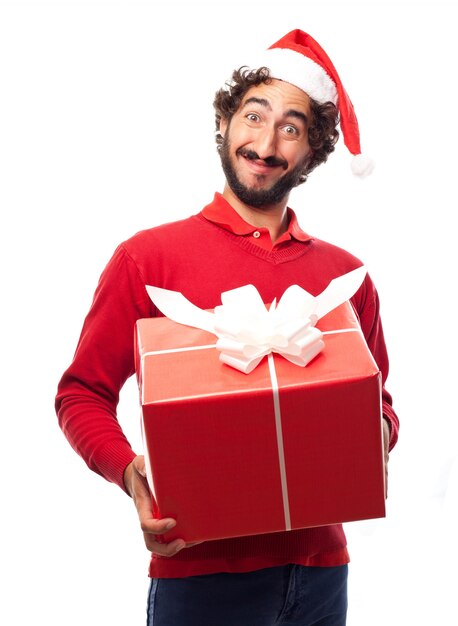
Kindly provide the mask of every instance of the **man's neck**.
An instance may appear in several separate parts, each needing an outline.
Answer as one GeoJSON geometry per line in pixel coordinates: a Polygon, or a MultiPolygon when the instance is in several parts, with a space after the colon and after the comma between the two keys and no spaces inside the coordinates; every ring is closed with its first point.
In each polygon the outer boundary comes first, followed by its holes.
{"type": "Polygon", "coordinates": [[[272,242],[274,242],[288,229],[287,204],[288,197],[287,196],[282,203],[276,204],[268,207],[258,208],[250,206],[240,201],[226,183],[222,195],[238,214],[248,223],[259,228],[268,228],[272,242]]]}

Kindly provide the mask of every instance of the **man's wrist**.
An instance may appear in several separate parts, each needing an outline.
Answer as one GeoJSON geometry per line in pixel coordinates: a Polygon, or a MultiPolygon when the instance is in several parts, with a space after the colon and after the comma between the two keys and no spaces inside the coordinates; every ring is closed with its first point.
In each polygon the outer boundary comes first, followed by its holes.
{"type": "Polygon", "coordinates": [[[132,483],[133,465],[133,461],[131,461],[126,467],[124,470],[123,475],[123,480],[125,488],[126,491],[128,495],[132,497],[132,483]]]}
{"type": "Polygon", "coordinates": [[[390,420],[384,415],[383,416],[383,423],[384,429],[386,424],[387,434],[387,447],[389,451],[391,440],[391,436],[392,428],[390,420]]]}

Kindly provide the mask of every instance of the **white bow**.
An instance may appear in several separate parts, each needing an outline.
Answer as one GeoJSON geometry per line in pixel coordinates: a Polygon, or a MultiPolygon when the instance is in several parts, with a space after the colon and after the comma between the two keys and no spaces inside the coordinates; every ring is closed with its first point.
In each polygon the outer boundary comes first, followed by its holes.
{"type": "Polygon", "coordinates": [[[278,353],[296,365],[305,366],[324,348],[321,332],[315,326],[317,319],[315,298],[297,286],[292,286],[285,292],[278,305],[274,301],[268,311],[254,285],[247,285],[222,294],[222,305],[215,308],[214,332],[219,337],[215,347],[220,351],[220,360],[225,363],[245,373],[250,373],[266,355],[272,352],[278,353]]]}
{"type": "Polygon", "coordinates": [[[315,327],[316,321],[350,298],[360,286],[367,270],[363,266],[329,282],[327,288],[319,295],[315,297],[297,285],[290,286],[284,293],[278,304],[274,301],[268,311],[258,291],[252,284],[221,293],[222,305],[216,307],[213,313],[199,308],[188,301],[181,293],[151,286],[146,286],[149,296],[162,313],[175,322],[203,329],[213,333],[219,338],[215,346],[220,352],[220,360],[244,373],[250,373],[264,357],[272,352],[278,353],[296,365],[305,366],[323,349],[324,343],[321,331],[315,327]]]}

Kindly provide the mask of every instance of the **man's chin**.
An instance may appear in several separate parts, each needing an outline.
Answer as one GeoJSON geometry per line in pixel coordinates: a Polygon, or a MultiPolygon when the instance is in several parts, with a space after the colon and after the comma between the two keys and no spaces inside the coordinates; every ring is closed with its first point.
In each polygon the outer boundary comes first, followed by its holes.
{"type": "Polygon", "coordinates": [[[233,192],[242,203],[255,208],[270,208],[284,201],[288,197],[288,193],[280,193],[276,190],[271,188],[263,188],[243,187],[237,186],[231,188],[233,192]]]}
{"type": "Polygon", "coordinates": [[[242,193],[246,195],[251,195],[268,198],[272,195],[275,195],[278,183],[278,180],[270,181],[266,175],[257,175],[256,177],[252,177],[249,181],[245,181],[241,178],[237,178],[237,181],[234,181],[234,187],[242,193]]]}
{"type": "Polygon", "coordinates": [[[292,172],[285,174],[279,178],[275,177],[274,182],[267,174],[251,174],[247,179],[246,172],[239,172],[232,165],[231,161],[222,149],[220,154],[224,173],[228,184],[232,191],[239,200],[248,206],[256,208],[269,208],[277,205],[287,200],[290,191],[296,184],[296,180],[291,180],[296,177],[296,172],[292,172]]]}

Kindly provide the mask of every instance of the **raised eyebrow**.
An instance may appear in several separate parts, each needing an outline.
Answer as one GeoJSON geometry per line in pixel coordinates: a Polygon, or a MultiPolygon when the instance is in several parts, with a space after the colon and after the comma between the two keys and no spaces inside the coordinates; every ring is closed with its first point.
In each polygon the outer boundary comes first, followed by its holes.
{"type": "MultiPolygon", "coordinates": [[[[246,108],[249,104],[258,104],[268,109],[268,110],[272,110],[270,104],[268,100],[264,98],[260,98],[253,96],[244,101],[242,108],[246,108]]],[[[308,116],[304,113],[300,111],[294,109],[290,109],[285,112],[285,118],[290,117],[294,118],[299,119],[307,126],[309,122],[308,116]]]]}
{"type": "Polygon", "coordinates": [[[304,113],[300,111],[294,109],[290,109],[285,113],[285,117],[290,117],[298,119],[300,119],[304,124],[307,127],[309,120],[308,116],[304,113]]]}
{"type": "Polygon", "coordinates": [[[271,106],[267,99],[263,98],[259,98],[253,96],[249,98],[243,103],[243,108],[244,108],[250,104],[258,104],[270,110],[271,110],[271,106]]]}

